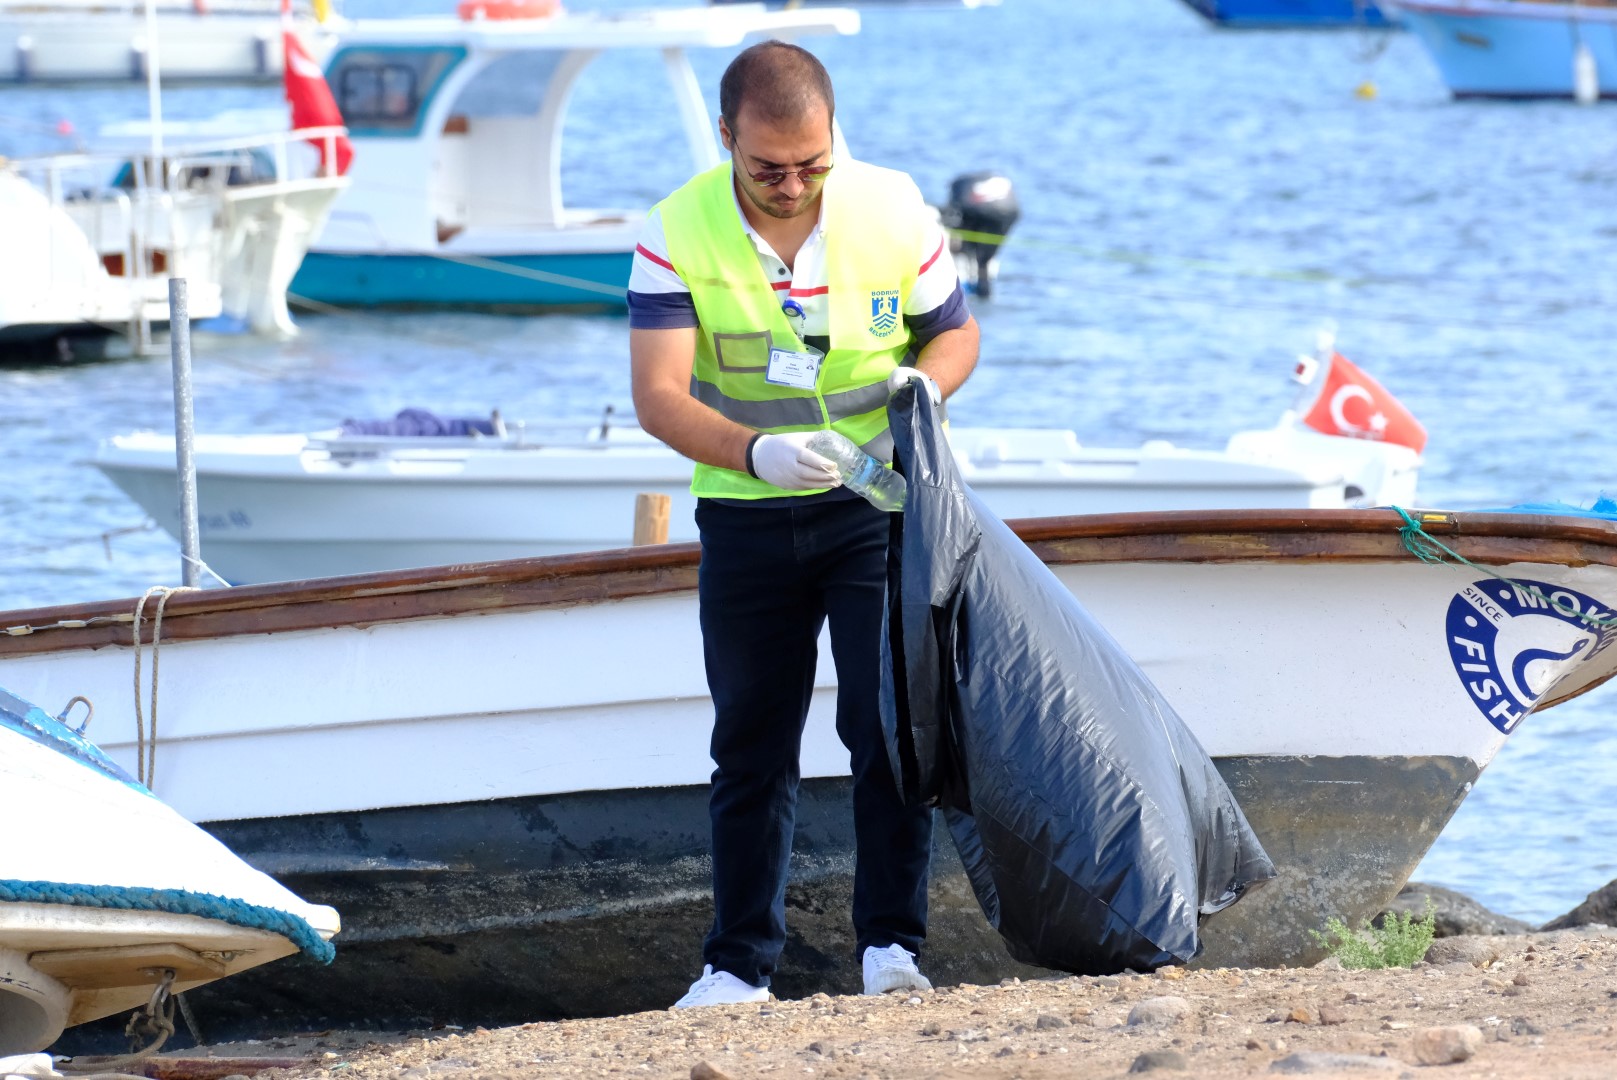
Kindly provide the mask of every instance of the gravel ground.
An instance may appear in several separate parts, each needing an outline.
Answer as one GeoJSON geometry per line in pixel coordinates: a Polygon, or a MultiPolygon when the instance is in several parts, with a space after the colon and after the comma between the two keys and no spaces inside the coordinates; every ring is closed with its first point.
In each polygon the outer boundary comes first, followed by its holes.
{"type": "Polygon", "coordinates": [[[214,1048],[214,1054],[307,1054],[308,1065],[260,1072],[260,1080],[504,1080],[519,1077],[642,1077],[743,1080],[763,1076],[834,1078],[979,1078],[1110,1077],[1146,1071],[1217,1078],[1275,1074],[1413,1076],[1434,1065],[1443,1077],[1610,1078],[1617,1075],[1617,931],[1597,927],[1537,934],[1439,939],[1424,963],[1411,970],[1343,971],[1326,964],[1312,969],[1166,969],[1148,976],[1074,977],[986,986],[964,985],[880,998],[816,996],[806,999],[460,1031],[450,1030],[383,1036],[333,1031],[316,1040],[214,1048]]]}

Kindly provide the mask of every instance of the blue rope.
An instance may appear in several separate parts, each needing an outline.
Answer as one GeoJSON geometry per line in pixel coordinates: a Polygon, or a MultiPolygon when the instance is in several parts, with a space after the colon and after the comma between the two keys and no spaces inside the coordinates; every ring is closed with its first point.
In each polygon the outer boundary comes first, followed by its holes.
{"type": "Polygon", "coordinates": [[[305,919],[287,912],[217,895],[179,890],[0,879],[0,901],[23,903],[47,903],[83,907],[152,911],[199,916],[243,927],[273,932],[288,939],[311,959],[328,965],[335,957],[335,948],[322,938],[305,919]]]}

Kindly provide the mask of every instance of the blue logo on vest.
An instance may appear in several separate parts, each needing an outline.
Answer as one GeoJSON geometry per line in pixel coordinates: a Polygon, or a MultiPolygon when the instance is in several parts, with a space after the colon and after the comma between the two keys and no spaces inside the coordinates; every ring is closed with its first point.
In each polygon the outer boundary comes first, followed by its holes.
{"type": "Polygon", "coordinates": [[[900,317],[899,292],[895,290],[871,291],[871,322],[870,327],[872,334],[878,337],[886,337],[894,333],[899,325],[900,317]]]}
{"type": "Polygon", "coordinates": [[[1451,660],[1465,690],[1487,720],[1507,735],[1563,676],[1605,650],[1617,636],[1617,626],[1593,625],[1588,620],[1612,620],[1612,610],[1584,594],[1543,582],[1522,580],[1511,585],[1493,578],[1473,583],[1456,594],[1447,612],[1446,629],[1451,660]]]}

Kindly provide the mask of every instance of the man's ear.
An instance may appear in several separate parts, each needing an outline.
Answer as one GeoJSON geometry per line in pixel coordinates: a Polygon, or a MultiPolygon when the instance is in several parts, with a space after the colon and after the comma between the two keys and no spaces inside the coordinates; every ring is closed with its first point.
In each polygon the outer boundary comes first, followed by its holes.
{"type": "Polygon", "coordinates": [[[718,121],[718,128],[722,145],[727,152],[734,152],[734,145],[733,136],[724,118],[721,116],[718,121]]]}

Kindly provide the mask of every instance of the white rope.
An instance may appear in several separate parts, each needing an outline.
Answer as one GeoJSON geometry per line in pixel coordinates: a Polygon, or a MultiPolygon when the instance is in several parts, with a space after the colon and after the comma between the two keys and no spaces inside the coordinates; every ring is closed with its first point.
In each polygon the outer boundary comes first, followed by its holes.
{"type": "Polygon", "coordinates": [[[164,612],[169,597],[178,592],[200,591],[190,587],[153,586],[137,601],[132,622],[134,657],[133,689],[137,729],[137,779],[149,790],[153,790],[157,739],[159,658],[161,626],[164,612]],[[151,643],[151,682],[150,701],[151,735],[148,743],[142,705],[141,669],[142,665],[141,627],[147,602],[153,596],[157,597],[151,643]]]}

